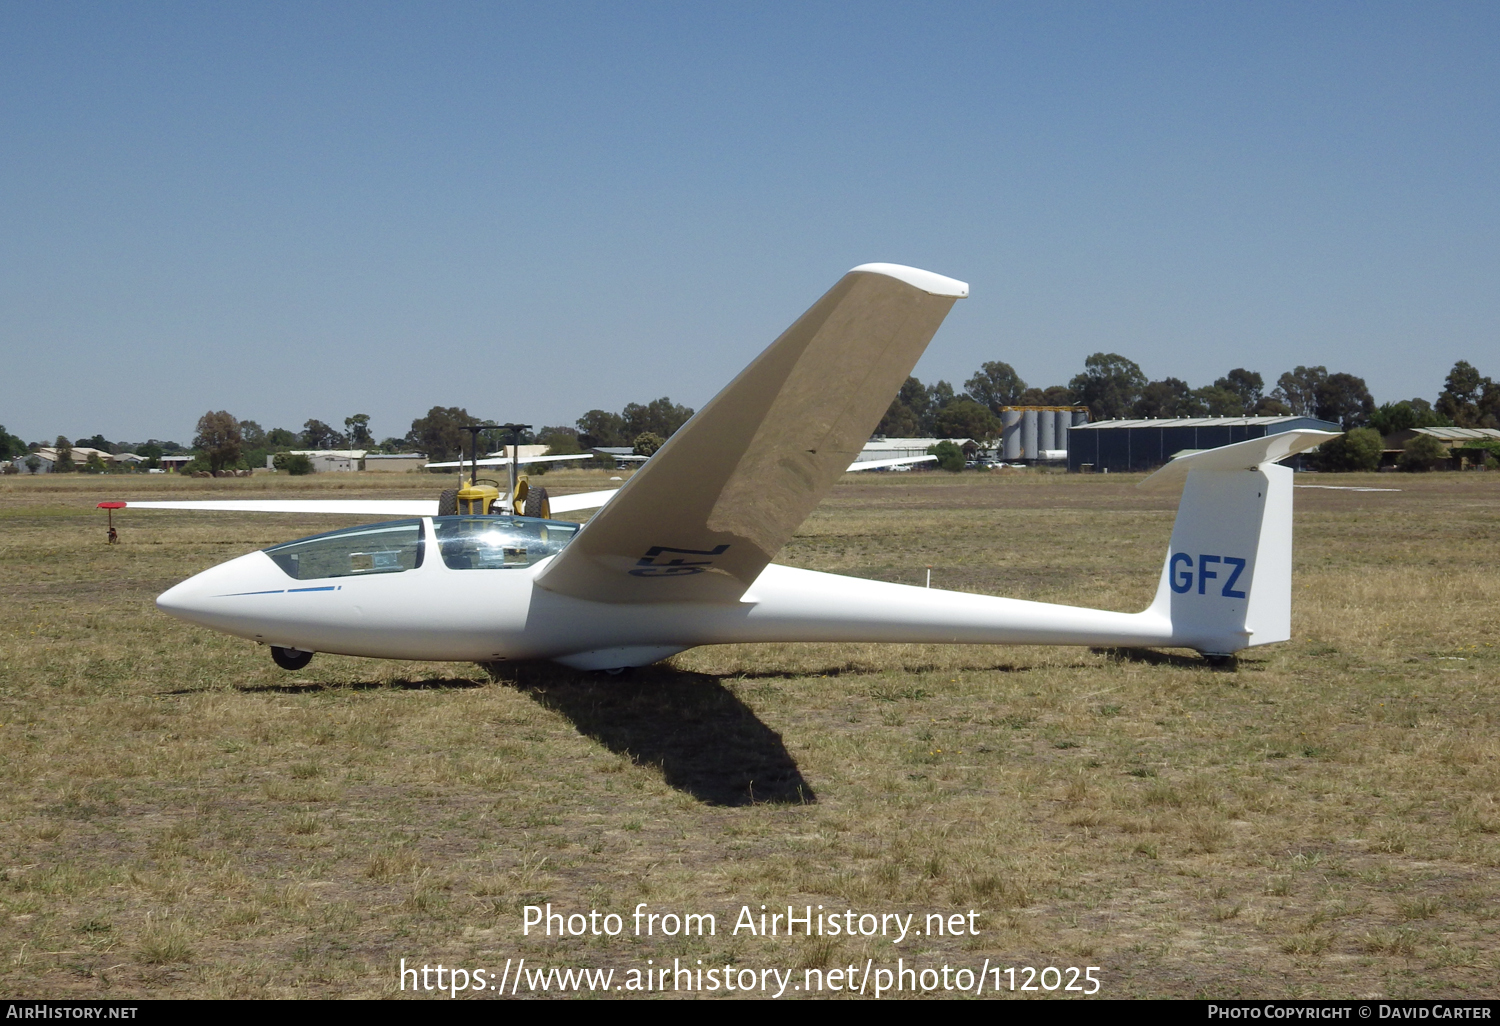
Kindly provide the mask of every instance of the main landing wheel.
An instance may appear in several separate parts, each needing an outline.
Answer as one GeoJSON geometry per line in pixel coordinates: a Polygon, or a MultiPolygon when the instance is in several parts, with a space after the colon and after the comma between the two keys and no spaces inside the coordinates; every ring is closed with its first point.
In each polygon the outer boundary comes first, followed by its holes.
{"type": "Polygon", "coordinates": [[[528,489],[524,502],[524,516],[545,519],[551,519],[550,501],[546,487],[534,487],[528,489]]]}
{"type": "Polygon", "coordinates": [[[271,646],[271,654],[275,663],[283,669],[291,671],[299,670],[307,666],[314,653],[307,651],[277,646],[271,646]]]}

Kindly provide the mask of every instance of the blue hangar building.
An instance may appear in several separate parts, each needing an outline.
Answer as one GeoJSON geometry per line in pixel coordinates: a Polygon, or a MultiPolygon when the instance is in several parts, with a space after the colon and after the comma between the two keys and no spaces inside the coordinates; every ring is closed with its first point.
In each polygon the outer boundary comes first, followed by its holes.
{"type": "Polygon", "coordinates": [[[1246,416],[1163,419],[1109,420],[1071,426],[1068,442],[1068,471],[1073,472],[1113,472],[1146,471],[1166,464],[1172,456],[1184,450],[1204,450],[1295,429],[1311,429],[1337,432],[1343,430],[1339,425],[1309,416],[1246,416]]]}

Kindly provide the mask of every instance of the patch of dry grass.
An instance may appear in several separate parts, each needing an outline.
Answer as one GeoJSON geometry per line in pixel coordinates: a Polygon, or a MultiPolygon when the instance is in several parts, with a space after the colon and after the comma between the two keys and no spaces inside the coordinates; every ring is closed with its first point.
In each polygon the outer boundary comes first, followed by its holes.
{"type": "MultiPolygon", "coordinates": [[[[1102,965],[1105,995],[1429,996],[1490,993],[1500,902],[1500,724],[1490,556],[1500,533],[1500,474],[1400,476],[1401,493],[1299,491],[1294,641],[1248,653],[1235,672],[1213,672],[1191,653],[1106,653],[1064,649],[853,645],[734,646],[695,650],[622,681],[542,666],[508,668],[498,682],[470,664],[387,663],[321,656],[295,675],[276,670],[262,649],[160,617],[150,600],[177,579],[247,550],[352,520],[125,511],[121,546],[105,547],[97,499],[338,490],[349,497],[431,491],[434,479],[411,475],[196,481],[108,478],[0,479],[0,822],[0,977],[8,994],[35,997],[382,995],[393,993],[398,958],[490,968],[510,957],[622,966],[675,957],[812,969],[899,955],[929,964],[1102,965]],[[915,938],[900,950],[862,940],[734,938],[726,930],[742,903],[885,911],[981,910],[981,936],[915,938]],[[520,937],[522,905],[628,913],[641,900],[654,909],[719,913],[721,934],[699,940],[520,937]]],[[[934,585],[1129,610],[1150,601],[1175,500],[1131,488],[1133,477],[909,474],[846,479],[782,555],[791,564],[916,584],[931,565],[934,585]]],[[[601,487],[607,474],[568,471],[545,478],[558,491],[601,487]]]]}

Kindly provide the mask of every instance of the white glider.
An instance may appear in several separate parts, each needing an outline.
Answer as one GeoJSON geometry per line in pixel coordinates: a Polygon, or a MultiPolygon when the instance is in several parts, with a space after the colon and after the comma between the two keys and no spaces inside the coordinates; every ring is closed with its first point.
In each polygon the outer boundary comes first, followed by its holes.
{"type": "Polygon", "coordinates": [[[788,641],[1180,646],[1219,656],[1290,637],[1291,472],[1274,462],[1332,437],[1324,432],[1294,431],[1180,457],[1145,484],[1186,484],[1155,600],[1147,610],[1132,614],[904,586],[780,566],[770,562],[854,459],[953,304],[969,292],[965,283],[900,265],[866,264],[851,271],[668,441],[585,525],[521,517],[428,515],[331,532],[257,551],[205,571],[160,595],[157,606],[174,616],[269,645],[278,664],[295,670],[316,651],[386,658],[480,661],[547,659],[590,671],[645,665],[699,644],[788,641]]]}
{"type": "MultiPolygon", "coordinates": [[[[437,516],[439,503],[436,499],[401,499],[391,500],[369,499],[245,499],[233,500],[128,501],[115,508],[153,509],[218,512],[406,516],[437,516]]],[[[613,488],[549,497],[551,513],[579,512],[602,507],[618,489],[613,488]]],[[[848,472],[875,470],[937,461],[934,455],[854,462],[847,468],[848,472]]],[[[428,464],[428,467],[457,467],[460,463],[428,464]]],[[[493,465],[495,461],[480,460],[478,466],[493,465]]]]}

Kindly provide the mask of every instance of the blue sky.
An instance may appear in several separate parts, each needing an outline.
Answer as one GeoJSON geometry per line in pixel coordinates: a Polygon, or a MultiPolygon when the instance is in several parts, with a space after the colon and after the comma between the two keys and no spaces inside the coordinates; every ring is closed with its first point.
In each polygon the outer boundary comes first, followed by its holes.
{"type": "Polygon", "coordinates": [[[433,404],[542,425],[663,395],[698,407],[850,267],[869,260],[914,264],[971,282],[916,372],[960,384],[983,360],[1007,360],[1032,384],[1065,383],[1096,350],[1126,354],[1154,378],[1172,374],[1199,386],[1237,365],[1274,377],[1300,363],[1363,375],[1379,401],[1436,394],[1456,358],[1500,377],[1499,8],[1492,4],[886,4],[12,3],[0,10],[0,424],[32,441],[58,434],[189,440],[200,413],[221,408],[270,428],[369,413],[377,435],[399,435],[433,404]]]}

